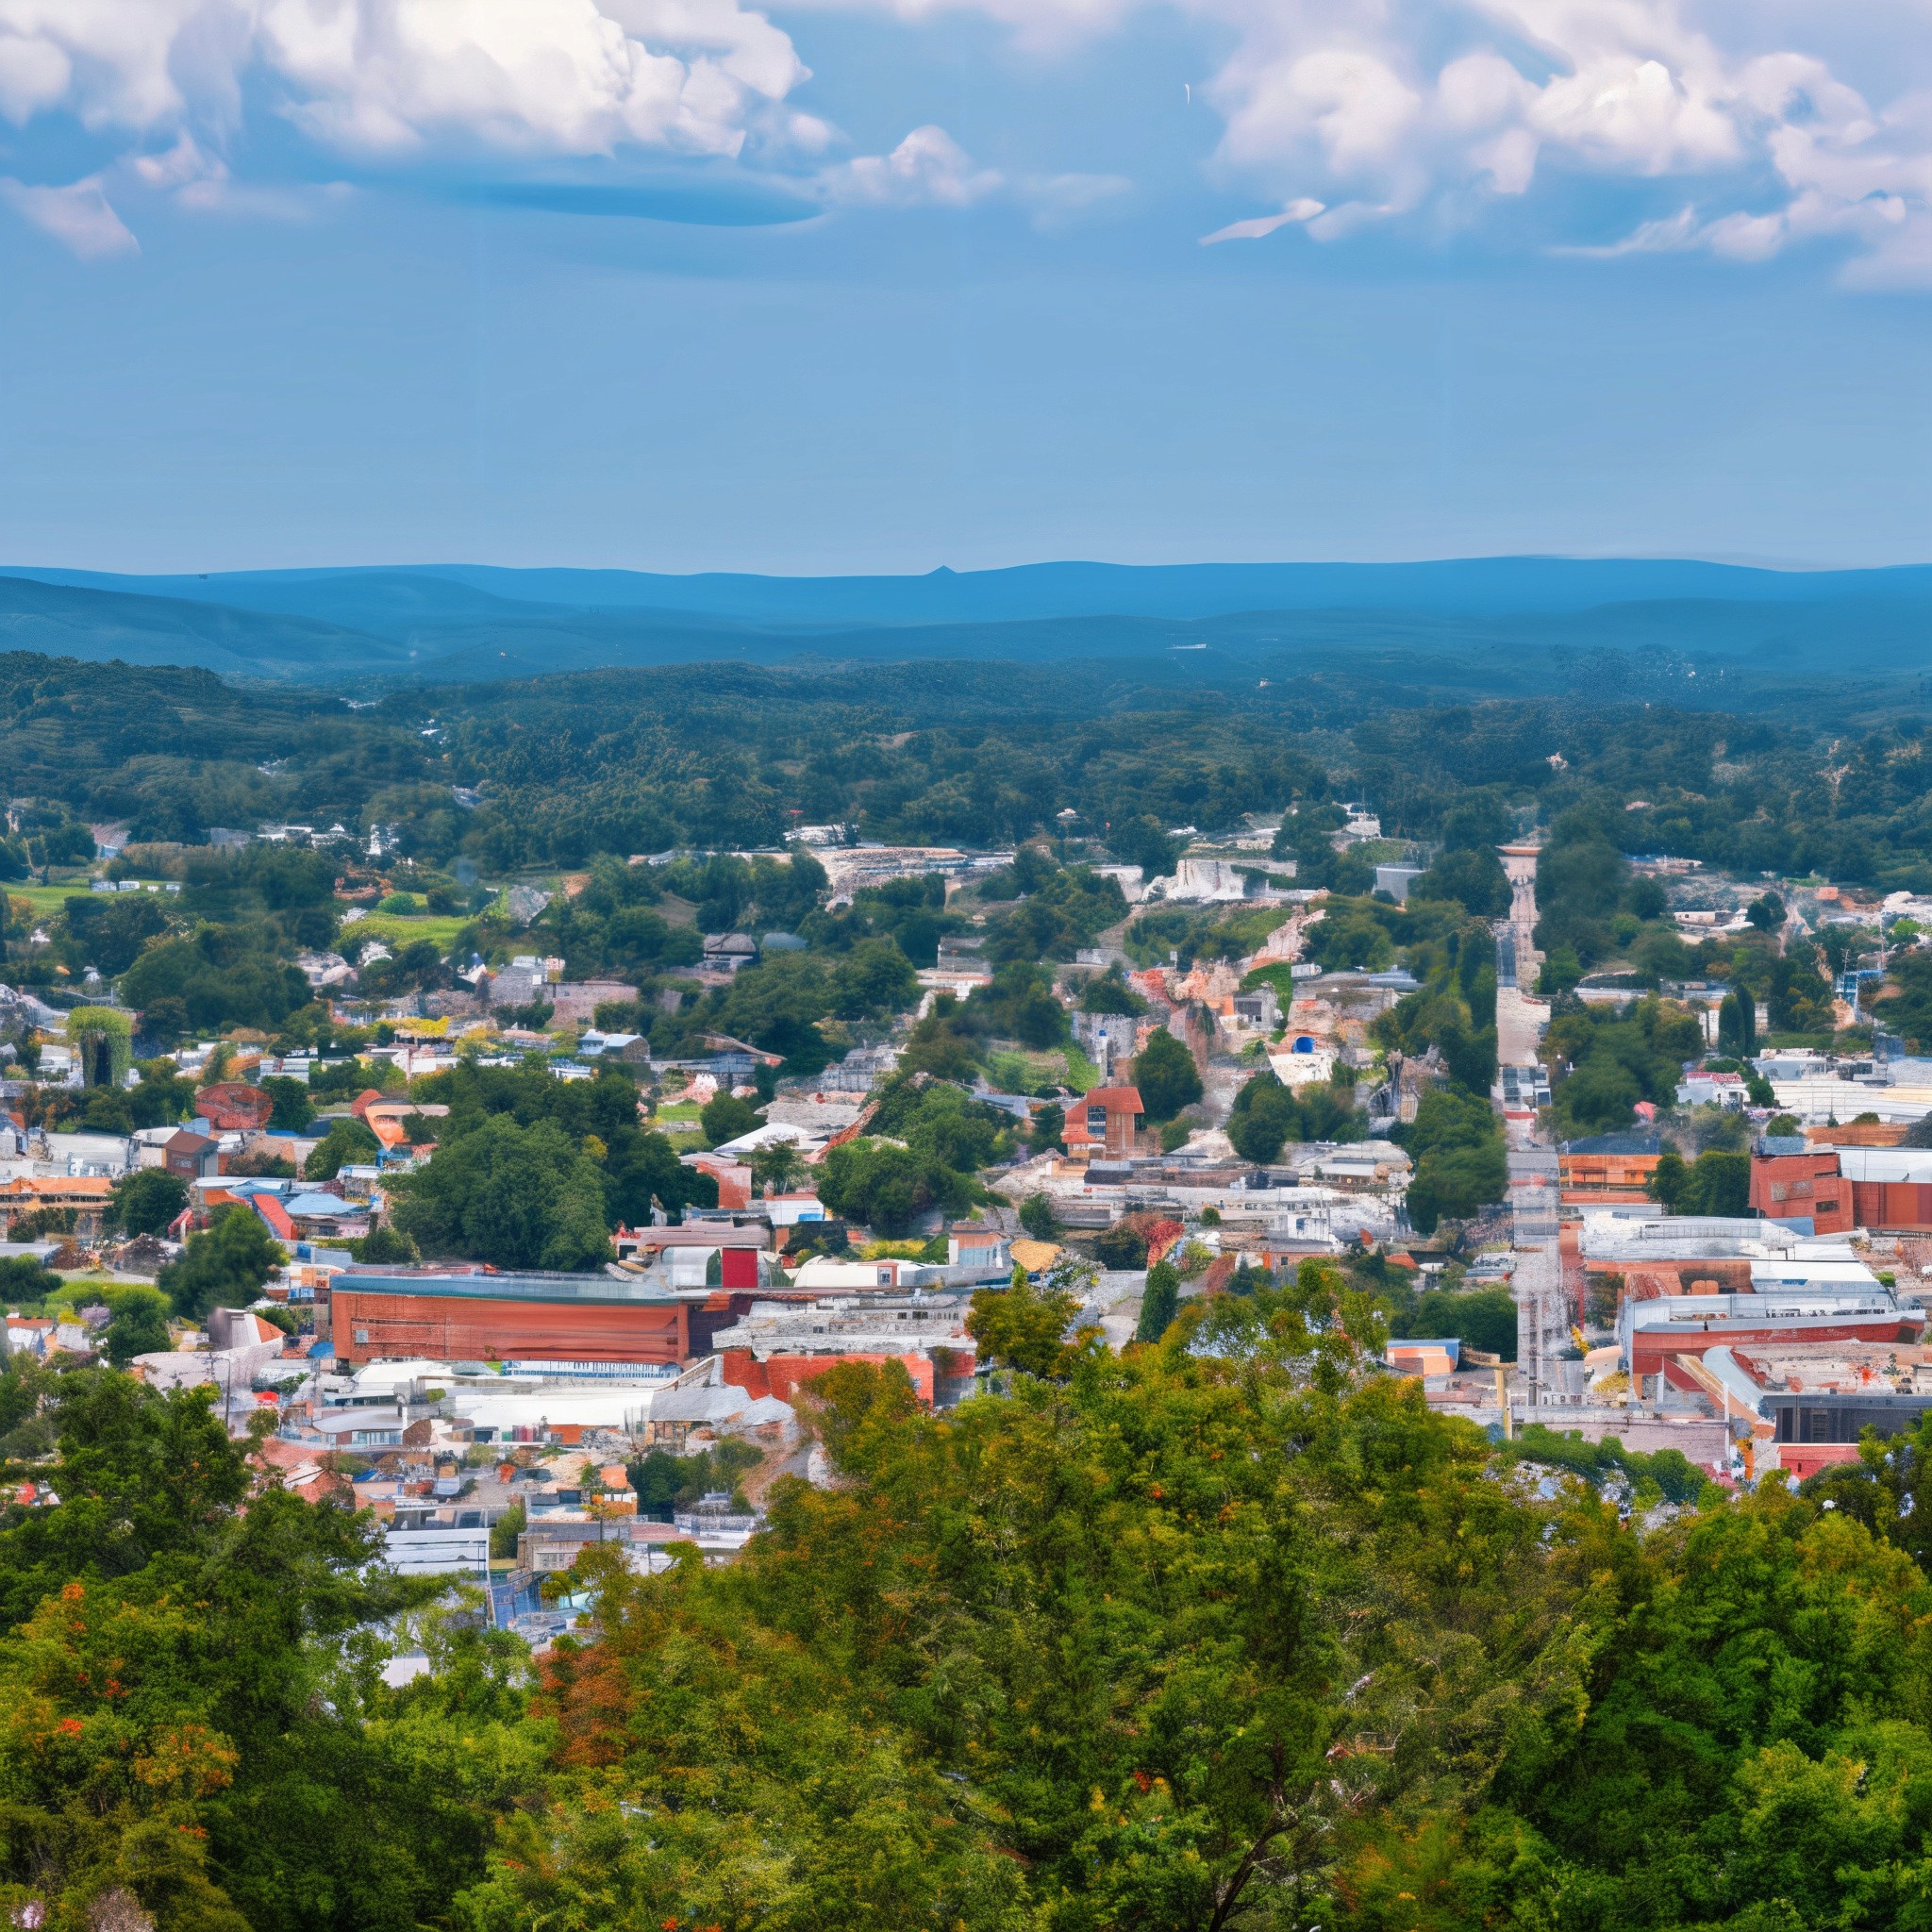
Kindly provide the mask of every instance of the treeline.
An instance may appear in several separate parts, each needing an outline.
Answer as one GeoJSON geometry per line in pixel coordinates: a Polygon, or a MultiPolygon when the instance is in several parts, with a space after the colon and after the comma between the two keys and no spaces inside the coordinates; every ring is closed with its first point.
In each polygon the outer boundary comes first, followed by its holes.
{"type": "MultiPolygon", "coordinates": [[[[941,1417],[922,1411],[899,1365],[835,1367],[808,1408],[836,1484],[772,1483],[768,1529],[733,1563],[641,1577],[595,1544],[561,1582],[591,1607],[535,1669],[517,1641],[436,1606],[442,1585],[388,1574],[370,1519],[293,1497],[210,1417],[206,1392],[159,1394],[108,1372],[0,1368],[0,1468],[53,1495],[0,1507],[0,1906],[14,1924],[199,1932],[523,1932],[533,1926],[886,1932],[1457,1931],[1560,1924],[1588,1932],[1916,1925],[1928,1857],[1930,1529],[1917,1509],[1932,1427],[1790,1491],[1727,1495],[1682,1461],[1547,1433],[1506,1446],[1430,1411],[1419,1385],[1374,1371],[1375,1315],[1342,1274],[1311,1263],[1286,1284],[1183,1306],[1162,1337],[1120,1355],[1065,1330],[1070,1300],[1048,1290],[983,1297],[973,1321],[999,1388],[941,1417]],[[395,1688],[380,1666],[407,1647],[429,1668],[395,1688]]],[[[655,1457],[633,1473],[655,1509],[686,1495],[698,1471],[655,1457]]]]}
{"type": "Polygon", "coordinates": [[[598,854],[781,844],[799,824],[848,823],[872,837],[995,846],[1064,830],[1107,841],[1115,857],[1158,869],[1172,861],[1169,827],[1214,828],[1302,805],[1280,846],[1325,888],[1365,891],[1358,863],[1324,839],[1339,799],[1365,798],[1391,835],[1469,848],[1596,800],[1621,814],[1607,833],[1617,850],[1674,852],[1733,870],[1821,874],[1854,883],[1932,886],[1932,761],[1923,720],[1824,741],[1811,714],[1724,715],[1653,705],[1508,700],[1465,706],[1416,705],[1411,692],[1325,676],[1191,690],[1078,666],[949,663],[833,671],[710,666],[580,674],[519,683],[401,691],[356,709],[336,697],[228,686],[206,673],[13,656],[0,658],[0,763],[19,824],[14,863],[73,862],[85,856],[70,828],[107,820],[129,823],[138,840],[199,842],[210,828],[285,817],[362,832],[374,822],[397,825],[404,854],[443,866],[464,858],[490,870],[587,863],[598,854]]]}

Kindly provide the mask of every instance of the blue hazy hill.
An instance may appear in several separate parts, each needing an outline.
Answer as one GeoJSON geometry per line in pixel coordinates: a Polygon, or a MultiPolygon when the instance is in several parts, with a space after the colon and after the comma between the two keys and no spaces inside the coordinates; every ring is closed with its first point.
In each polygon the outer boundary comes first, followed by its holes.
{"type": "Polygon", "coordinates": [[[192,601],[298,616],[399,639],[416,628],[478,625],[535,611],[662,614],[735,624],[791,626],[992,623],[1111,615],[1191,619],[1255,611],[1382,610],[1460,616],[1561,614],[1617,605],[1932,603],[1932,565],[1857,571],[1790,572],[1685,559],[1583,559],[1528,557],[1414,562],[1141,565],[1060,562],[962,573],[942,569],[922,575],[789,577],[731,574],[670,575],[615,570],[439,565],[219,573],[189,576],[137,576],[14,566],[8,574],[71,587],[192,601]]]}
{"type": "Polygon", "coordinates": [[[26,567],[0,577],[0,647],[92,659],[196,666],[226,675],[323,684],[520,678],[571,671],[704,663],[1098,659],[1189,684],[1224,675],[1291,675],[1317,670],[1474,693],[1573,689],[1579,658],[1682,661],[1681,690],[1706,702],[1694,665],[1725,664],[1732,692],[1738,678],[1896,678],[1932,674],[1932,566],[1851,572],[1784,572],[1687,560],[1523,558],[1419,563],[1138,566],[1064,563],[978,573],[810,578],[452,566],[375,567],[143,577],[26,567]]]}

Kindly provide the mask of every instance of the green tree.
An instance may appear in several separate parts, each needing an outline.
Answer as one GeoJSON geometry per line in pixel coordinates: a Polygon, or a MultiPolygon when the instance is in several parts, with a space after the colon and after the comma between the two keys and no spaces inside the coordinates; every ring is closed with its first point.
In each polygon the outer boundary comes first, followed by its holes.
{"type": "Polygon", "coordinates": [[[1493,847],[1476,847],[1443,852],[1424,874],[1409,882],[1408,900],[1444,899],[1458,902],[1473,916],[1487,919],[1502,919],[1509,910],[1513,893],[1493,847]]]}
{"type": "Polygon", "coordinates": [[[1408,1130],[1407,1148],[1416,1166],[1406,1198],[1409,1220],[1420,1233],[1432,1233],[1443,1216],[1465,1219],[1485,1205],[1503,1199],[1507,1178],[1506,1153],[1497,1119],[1485,1100],[1446,1088],[1433,1088],[1423,1095],[1415,1121],[1408,1130]]]}
{"type": "Polygon", "coordinates": [[[1275,1160],[1289,1139],[1300,1137],[1301,1117],[1295,1095],[1272,1072],[1264,1070],[1252,1077],[1238,1091],[1226,1130],[1235,1150],[1243,1159],[1265,1165],[1275,1160]]]}
{"type": "Polygon", "coordinates": [[[10,1307],[38,1305],[47,1297],[58,1293],[63,1286],[62,1277],[34,1255],[0,1257],[0,1297],[10,1307]]]}
{"type": "Polygon", "coordinates": [[[1684,1195],[1687,1183],[1687,1164],[1674,1146],[1665,1146],[1658,1156],[1657,1165],[1645,1186],[1648,1196],[1674,1212],[1684,1195]]]}
{"type": "Polygon", "coordinates": [[[111,1314],[102,1344],[108,1359],[117,1368],[124,1368],[139,1354],[167,1351],[172,1346],[169,1324],[171,1301],[161,1291],[142,1285],[115,1284],[101,1291],[111,1314]]]}
{"type": "Polygon", "coordinates": [[[520,1538],[527,1525],[527,1512],[522,1498],[512,1501],[490,1528],[490,1550],[492,1560],[513,1559],[517,1556],[520,1538]]]}
{"type": "Polygon", "coordinates": [[[314,1110],[308,1088],[306,1082],[279,1075],[268,1077],[262,1084],[274,1100],[274,1108],[269,1124],[270,1130],[281,1133],[301,1134],[307,1130],[314,1117],[314,1110]]]}
{"type": "Polygon", "coordinates": [[[891,937],[861,939],[832,971],[834,1011],[843,1019],[860,1019],[900,1012],[917,1004],[921,992],[914,966],[891,937]]]}
{"type": "Polygon", "coordinates": [[[1688,1215],[1737,1218],[1748,1215],[1751,1158],[1748,1154],[1708,1147],[1689,1166],[1677,1202],[1677,1210],[1688,1215]]]}
{"type": "Polygon", "coordinates": [[[188,1191],[184,1181],[162,1168],[138,1168],[114,1182],[108,1216],[113,1225],[129,1235],[161,1235],[178,1218],[187,1204],[188,1191]]]}
{"type": "Polygon", "coordinates": [[[752,1132],[763,1124],[761,1117],[750,1103],[722,1090],[700,1109],[700,1126],[708,1144],[715,1147],[752,1132]]]}
{"type": "Polygon", "coordinates": [[[1139,1092],[1149,1123],[1166,1122],[1201,1098],[1204,1089],[1192,1056],[1183,1044],[1164,1029],[1157,1029],[1132,1063],[1133,1084],[1139,1092]]]}
{"type": "Polygon", "coordinates": [[[1065,1354],[1065,1333],[1080,1306],[1074,1296],[1054,1287],[1035,1288],[1024,1268],[1016,1264],[1009,1287],[1002,1290],[980,1289],[973,1297],[966,1325],[983,1358],[1037,1377],[1050,1377],[1059,1373],[1065,1354]]]}
{"type": "Polygon", "coordinates": [[[180,1257],[161,1269],[158,1285],[182,1318],[199,1323],[214,1307],[241,1307],[257,1298],[271,1274],[288,1259],[253,1209],[238,1204],[218,1210],[207,1229],[191,1235],[180,1257]]]}
{"type": "Polygon", "coordinates": [[[332,1119],[327,1130],[306,1159],[303,1177],[311,1180],[334,1179],[342,1167],[365,1164],[375,1159],[380,1151],[380,1143],[366,1124],[351,1115],[332,1119]]]}
{"type": "Polygon", "coordinates": [[[1177,1315],[1180,1276],[1172,1263],[1164,1259],[1149,1269],[1136,1335],[1136,1341],[1145,1343],[1158,1342],[1172,1325],[1177,1315]]]}
{"type": "Polygon", "coordinates": [[[1060,1231],[1051,1200],[1045,1193],[1037,1191],[1024,1198],[1019,1209],[1019,1217],[1025,1233],[1039,1241],[1052,1241],[1060,1231]]]}
{"type": "Polygon", "coordinates": [[[459,1138],[442,1144],[427,1163],[391,1180],[393,1224],[427,1255],[482,1260],[506,1269],[590,1270],[610,1257],[603,1179],[595,1163],[576,1147],[555,1120],[523,1127],[509,1115],[494,1115],[459,1138]]]}

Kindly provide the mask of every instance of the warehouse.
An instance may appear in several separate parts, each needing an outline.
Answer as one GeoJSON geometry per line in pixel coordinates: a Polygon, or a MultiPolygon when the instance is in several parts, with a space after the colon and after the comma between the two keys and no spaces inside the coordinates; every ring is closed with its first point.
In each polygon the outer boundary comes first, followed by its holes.
{"type": "Polygon", "coordinates": [[[604,1275],[543,1274],[344,1274],[335,1277],[330,1305],[330,1334],[339,1362],[350,1367],[375,1360],[423,1357],[455,1362],[488,1362],[541,1373],[593,1363],[663,1364],[682,1362],[689,1349],[686,1304],[658,1290],[604,1275]]]}

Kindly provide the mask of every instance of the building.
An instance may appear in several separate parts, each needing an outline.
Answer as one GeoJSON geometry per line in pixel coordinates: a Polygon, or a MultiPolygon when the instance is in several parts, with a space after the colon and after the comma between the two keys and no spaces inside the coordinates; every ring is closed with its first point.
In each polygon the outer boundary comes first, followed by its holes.
{"type": "Polygon", "coordinates": [[[793,1402],[798,1389],[841,1360],[898,1361],[906,1368],[920,1400],[927,1406],[948,1406],[971,1391],[976,1362],[974,1345],[963,1326],[971,1302],[962,1294],[822,1299],[805,1304],[758,1301],[740,1323],[716,1334],[713,1344],[721,1357],[723,1381],[752,1395],[793,1402]]]}
{"type": "Polygon", "coordinates": [[[1800,1342],[1916,1343],[1923,1336],[1926,1318],[1924,1309],[1903,1307],[1891,1291],[1860,1268],[1865,1282],[1827,1281],[1810,1287],[1779,1289],[1770,1282],[1744,1293],[1711,1291],[1628,1298],[1619,1312],[1619,1346],[1631,1374],[1641,1380],[1661,1374],[1673,1387],[1696,1391],[1698,1379],[1680,1365],[1679,1357],[1702,1358],[1710,1348],[1780,1345],[1800,1342]]]}
{"type": "Polygon", "coordinates": [[[1851,1183],[1853,1218],[1857,1225],[1873,1230],[1912,1232],[1932,1230],[1932,1149],[1858,1147],[1843,1146],[1838,1149],[1839,1173],[1851,1183]]]}
{"type": "Polygon", "coordinates": [[[1000,1229],[974,1222],[953,1224],[948,1229],[948,1259],[951,1266],[971,1266],[993,1273],[1003,1272],[1010,1266],[1011,1257],[1007,1235],[1000,1229]]]}
{"type": "Polygon", "coordinates": [[[1649,1199],[1648,1188],[1663,1150],[1661,1139],[1656,1134],[1634,1131],[1590,1137],[1564,1143],[1558,1155],[1559,1196],[1564,1204],[1593,1202],[1642,1203],[1649,1199]]]}
{"type": "Polygon", "coordinates": [[[579,1364],[675,1364],[689,1353],[686,1304],[675,1296],[646,1285],[600,1275],[343,1273],[331,1285],[330,1335],[338,1360],[348,1365],[386,1358],[426,1357],[453,1362],[483,1362],[539,1369],[579,1364]]]}
{"type": "Polygon", "coordinates": [[[1424,868],[1412,864],[1378,864],[1374,870],[1374,891],[1388,892],[1398,904],[1405,903],[1410,887],[1415,879],[1423,874],[1424,868]]]}
{"type": "Polygon", "coordinates": [[[1808,1136],[1762,1140],[1753,1159],[1751,1205],[1770,1219],[1811,1224],[1808,1231],[1822,1235],[1861,1228],[1883,1232],[1932,1232],[1932,1149],[1863,1145],[1819,1145],[1808,1136]]]}
{"type": "Polygon", "coordinates": [[[1831,1463],[1857,1460],[1859,1434],[1869,1426],[1882,1439],[1915,1428],[1932,1404],[1932,1351],[1922,1344],[1893,1341],[1734,1344],[1703,1358],[1706,1369],[1770,1426],[1763,1432],[1776,1447],[1764,1458],[1798,1481],[1831,1463]]]}
{"type": "Polygon", "coordinates": [[[1144,1108],[1137,1089],[1130,1087],[1091,1089],[1067,1113],[1064,1137],[1070,1161],[1080,1161],[1093,1158],[1124,1159],[1133,1154],[1144,1108]]]}
{"type": "Polygon", "coordinates": [[[560,982],[549,988],[547,996],[553,1008],[553,1019],[558,1024],[576,1027],[586,1027],[592,1024],[598,1006],[635,1004],[640,998],[639,989],[631,985],[614,980],[589,980],[580,982],[560,982]]]}
{"type": "Polygon", "coordinates": [[[1838,1150],[1812,1147],[1806,1140],[1794,1137],[1763,1137],[1752,1158],[1749,1205],[1767,1219],[1802,1224],[1803,1231],[1821,1235],[1845,1233],[1858,1224],[1854,1214],[1853,1186],[1841,1176],[1838,1150]]]}
{"type": "Polygon", "coordinates": [[[741,932],[706,937],[702,943],[702,965],[705,970],[734,974],[758,962],[759,951],[758,941],[741,932]]]}
{"type": "Polygon", "coordinates": [[[72,1232],[81,1242],[92,1242],[101,1236],[105,1212],[111,1200],[112,1181],[103,1176],[41,1176],[20,1175],[0,1185],[0,1214],[11,1240],[16,1221],[28,1214],[46,1209],[74,1216],[72,1232]]]}
{"type": "Polygon", "coordinates": [[[1734,1072],[1699,1070],[1689,1074],[1678,1084],[1675,1094],[1676,1104],[1681,1107],[1714,1105],[1727,1108],[1741,1109],[1749,1098],[1743,1075],[1734,1072]]]}
{"type": "Polygon", "coordinates": [[[169,1173],[188,1181],[213,1175],[219,1172],[219,1143],[212,1139],[184,1126],[160,1142],[160,1165],[169,1173]]]}

